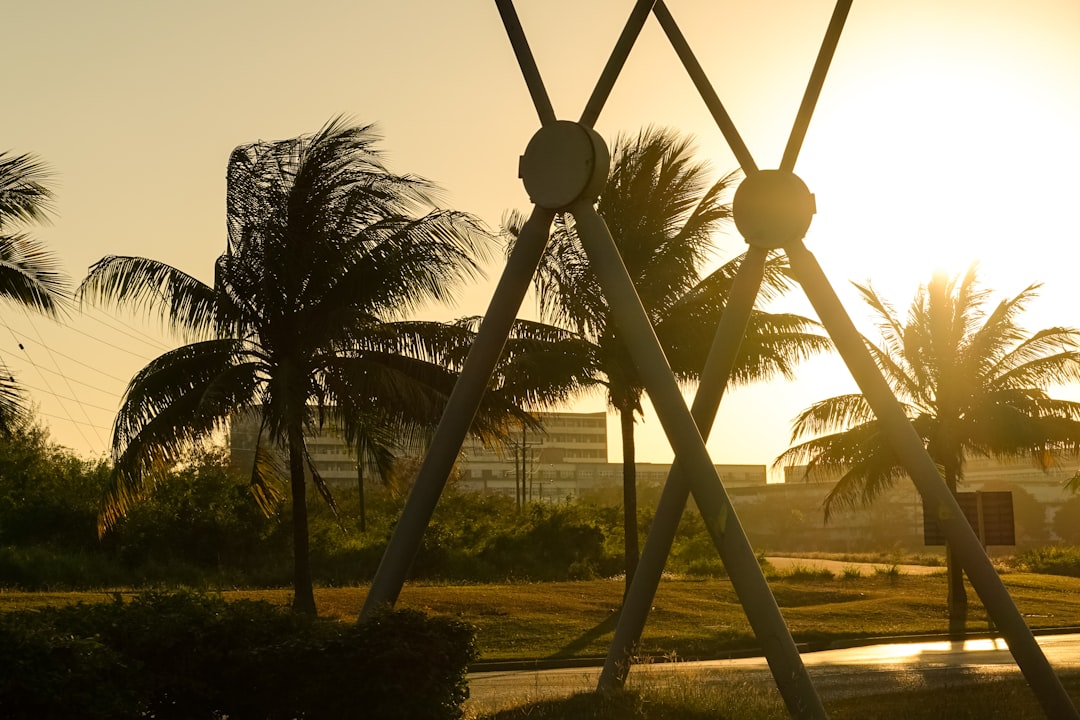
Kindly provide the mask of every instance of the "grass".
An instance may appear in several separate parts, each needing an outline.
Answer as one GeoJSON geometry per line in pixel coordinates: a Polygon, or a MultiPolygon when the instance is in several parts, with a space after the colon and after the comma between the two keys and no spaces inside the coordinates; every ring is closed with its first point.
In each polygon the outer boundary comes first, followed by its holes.
{"type": "MultiPolygon", "coordinates": [[[[457,585],[435,584],[407,584],[397,606],[458,618],[476,626],[482,661],[589,658],[605,656],[612,637],[623,590],[622,578],[572,582],[457,585]]],[[[945,576],[896,574],[886,571],[872,574],[799,572],[770,579],[770,586],[796,641],[817,648],[839,640],[901,635],[937,634],[946,631],[945,576]]],[[[688,659],[718,657],[758,646],[730,582],[726,579],[669,577],[660,584],[640,645],[640,654],[671,656],[688,659]]],[[[1002,577],[1021,613],[1032,628],[1080,626],[1080,578],[1008,572],[1002,577]]],[[[70,602],[94,602],[112,598],[112,592],[32,593],[0,591],[0,612],[70,602]]],[[[367,591],[364,587],[315,589],[321,615],[354,621],[367,591]]],[[[292,598],[289,589],[225,591],[226,598],[251,598],[287,605],[292,598]]],[[[973,591],[969,627],[975,631],[988,628],[986,614],[973,591]]]]}
{"type": "MultiPolygon", "coordinates": [[[[623,589],[622,578],[574,582],[456,585],[411,583],[403,589],[397,606],[456,617],[476,626],[482,661],[604,657],[610,642],[623,589]]],[[[891,572],[893,566],[872,574],[846,570],[838,574],[800,570],[770,577],[770,585],[797,642],[820,647],[839,640],[899,635],[937,634],[946,631],[944,575],[909,575],[891,572]]],[[[688,674],[672,682],[631,684],[631,689],[609,695],[583,694],[556,700],[511,699],[518,707],[470,716],[475,720],[675,720],[752,720],[789,717],[774,686],[751,683],[737,676],[721,682],[688,674]]],[[[658,590],[641,644],[641,654],[687,659],[712,657],[755,648],[756,642],[728,579],[665,577],[658,590]]],[[[958,685],[944,690],[908,689],[843,699],[825,699],[832,720],[873,717],[883,720],[963,720],[1001,716],[1021,720],[1045,717],[1023,680],[980,680],[976,687],[958,685]]],[[[1015,603],[1033,629],[1080,625],[1080,578],[1013,572],[1002,576],[1015,603]]],[[[98,602],[112,598],[114,591],[30,593],[0,590],[0,612],[76,602],[98,602]]],[[[363,601],[367,588],[316,588],[316,599],[322,615],[353,621],[363,601]]],[[[278,590],[232,590],[221,593],[228,598],[250,598],[288,605],[292,591],[278,590]]],[[[969,627],[974,631],[988,627],[984,611],[972,591],[969,627]]],[[[1080,703],[1080,674],[1065,672],[1061,677],[1075,702],[1080,703]]]]}
{"type": "MultiPolygon", "coordinates": [[[[401,598],[405,605],[461,618],[477,626],[482,660],[589,657],[605,656],[613,632],[623,585],[620,580],[531,585],[439,586],[410,586],[401,598]]],[[[782,577],[771,582],[772,590],[797,642],[821,644],[850,638],[941,633],[947,630],[945,577],[883,574],[856,578],[813,576],[782,577]]],[[[729,652],[754,648],[757,644],[731,584],[725,579],[679,579],[661,582],[640,646],[641,654],[675,655],[684,658],[717,657],[729,652]]],[[[1069,578],[1016,574],[1005,577],[1016,604],[1034,628],[1080,624],[1080,581],[1069,578]]],[[[973,592],[971,628],[987,629],[986,617],[973,592]]]]}
{"type": "MultiPolygon", "coordinates": [[[[631,689],[607,694],[581,693],[567,698],[536,701],[497,711],[473,713],[470,720],[785,720],[791,718],[776,691],[742,681],[736,676],[705,681],[688,673],[669,685],[631,689]]],[[[1021,679],[981,680],[977,685],[958,685],[936,690],[912,690],[872,693],[853,698],[822,699],[831,720],[864,720],[870,716],[878,720],[984,720],[988,718],[1008,718],[1012,720],[1045,720],[1044,711],[1021,679]]],[[[1075,704],[1080,703],[1080,673],[1062,673],[1062,682],[1075,704]]]]}

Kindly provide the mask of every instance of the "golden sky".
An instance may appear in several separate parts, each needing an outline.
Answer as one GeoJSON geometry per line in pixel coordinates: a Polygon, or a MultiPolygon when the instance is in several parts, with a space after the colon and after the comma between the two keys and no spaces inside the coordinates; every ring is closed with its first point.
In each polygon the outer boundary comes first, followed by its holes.
{"type": "MultiPolygon", "coordinates": [[[[390,167],[427,176],[445,188],[444,202],[497,225],[504,210],[529,208],[516,173],[518,157],[539,125],[493,2],[430,0],[184,2],[42,0],[36,3],[8,3],[0,10],[8,68],[1,75],[0,149],[36,152],[58,173],[58,220],[38,234],[58,251],[75,281],[103,254],[138,254],[156,257],[209,281],[213,259],[224,249],[224,166],[235,145],[311,133],[338,113],[380,126],[390,167]]],[[[817,197],[818,213],[806,239],[859,325],[867,319],[847,283],[869,280],[900,308],[938,266],[956,271],[979,259],[985,285],[1011,296],[1033,281],[1045,283],[1041,298],[1028,317],[1028,326],[1080,325],[1076,288],[1080,145],[1080,5],[1075,0],[855,0],[796,169],[817,197]]],[[[668,5],[761,168],[776,167],[834,4],[827,0],[668,0],[668,5]]],[[[8,309],[0,333],[0,356],[32,391],[57,440],[85,452],[103,452],[119,394],[130,375],[164,347],[144,321],[73,315],[63,327],[8,309]]],[[[576,120],[628,15],[632,0],[517,0],[518,12],[559,117],[576,120]]],[[[654,19],[649,20],[596,126],[605,138],[656,123],[689,132],[719,174],[737,165],[654,19]]],[[[789,418],[812,401],[852,387],[836,357],[812,362],[797,380],[730,392],[709,445],[716,462],[767,463],[786,447],[789,418]]],[[[641,459],[664,462],[672,455],[651,412],[638,436],[641,459]]],[[[500,266],[484,282],[439,317],[483,313],[500,266]]],[[[723,261],[743,248],[733,230],[719,242],[723,261]]],[[[810,311],[794,296],[784,306],[810,311]]],[[[578,407],[601,410],[601,397],[578,407]]]]}

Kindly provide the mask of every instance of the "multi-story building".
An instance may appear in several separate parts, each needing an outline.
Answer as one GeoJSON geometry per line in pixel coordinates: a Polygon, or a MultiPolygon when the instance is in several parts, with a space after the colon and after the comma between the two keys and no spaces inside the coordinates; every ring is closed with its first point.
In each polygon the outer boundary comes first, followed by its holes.
{"type": "MultiPolygon", "coordinates": [[[[520,426],[506,442],[487,447],[474,438],[467,439],[457,461],[458,476],[457,487],[462,490],[505,494],[533,501],[561,501],[574,498],[584,492],[620,485],[622,476],[622,464],[608,462],[607,413],[538,412],[534,415],[543,427],[542,431],[520,426]]],[[[336,484],[355,483],[357,478],[356,456],[346,446],[337,428],[329,426],[307,438],[309,452],[320,474],[327,482],[336,484]]],[[[230,422],[229,445],[232,462],[241,465],[251,465],[259,423],[251,416],[243,416],[230,422]]],[[[718,465],[717,469],[726,485],[742,487],[766,485],[765,465],[718,465]]],[[[671,469],[670,464],[637,463],[636,467],[638,482],[643,486],[662,484],[671,469]]],[[[408,452],[418,457],[423,455],[423,447],[408,452]]]]}
{"type": "MultiPolygon", "coordinates": [[[[826,524],[822,504],[833,482],[829,478],[805,479],[805,467],[784,468],[785,482],[768,484],[765,465],[716,465],[736,511],[755,546],[792,550],[854,550],[903,546],[913,550],[922,546],[924,537],[922,501],[913,484],[905,478],[867,508],[836,512],[826,524]]],[[[544,429],[519,428],[508,441],[490,448],[473,439],[467,441],[457,461],[456,485],[460,490],[504,494],[526,501],[561,502],[594,492],[609,492],[622,486],[622,464],[608,462],[607,416],[604,412],[586,413],[541,412],[536,415],[544,429]]],[[[1077,458],[1057,458],[1050,472],[1044,472],[1026,460],[1004,462],[974,457],[967,460],[962,491],[1011,491],[1018,548],[1058,541],[1080,542],[1080,497],[1067,491],[1064,484],[1077,472],[1077,458]]],[[[331,484],[354,485],[357,481],[356,459],[334,427],[308,437],[308,449],[321,475],[331,484]]],[[[233,462],[250,468],[258,423],[242,418],[231,423],[229,439],[233,462]]],[[[670,471],[671,464],[637,463],[636,469],[639,488],[660,487],[670,471]]],[[[417,447],[409,453],[420,459],[424,449],[417,447]]]]}

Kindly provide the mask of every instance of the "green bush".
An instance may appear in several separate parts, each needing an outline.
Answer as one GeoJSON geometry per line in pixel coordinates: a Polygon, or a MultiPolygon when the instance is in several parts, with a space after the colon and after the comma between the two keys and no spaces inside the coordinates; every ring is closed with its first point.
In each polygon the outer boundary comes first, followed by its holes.
{"type": "Polygon", "coordinates": [[[0,716],[13,719],[58,720],[72,717],[78,707],[77,716],[89,720],[138,717],[139,699],[135,689],[120,680],[127,676],[123,661],[118,654],[93,637],[80,637],[58,631],[46,623],[26,621],[26,615],[13,613],[0,618],[0,716]]]}
{"type": "Polygon", "coordinates": [[[126,603],[118,597],[112,601],[0,615],[0,716],[14,720],[25,718],[69,718],[75,710],[82,719],[154,717],[182,720],[228,716],[233,720],[388,718],[458,719],[467,691],[464,673],[477,654],[471,627],[449,619],[425,617],[414,611],[386,612],[361,625],[306,618],[265,602],[225,602],[221,597],[187,593],[146,593],[126,603]]]}
{"type": "Polygon", "coordinates": [[[607,554],[604,549],[605,532],[589,517],[589,507],[576,505],[531,505],[527,512],[519,515],[516,526],[506,527],[501,533],[490,538],[480,557],[489,565],[499,569],[499,573],[522,579],[547,581],[569,579],[573,576],[612,575],[622,567],[621,559],[607,554]]]}
{"type": "MultiPolygon", "coordinates": [[[[110,472],[107,461],[88,463],[49,443],[45,431],[31,426],[10,438],[0,438],[0,586],[30,590],[130,587],[277,587],[292,584],[291,510],[286,502],[273,517],[264,517],[252,499],[246,475],[230,467],[223,450],[196,451],[177,468],[156,481],[153,491],[99,540],[95,514],[110,472]]],[[[564,580],[612,576],[624,570],[622,513],[615,492],[571,503],[527,504],[520,508],[512,496],[457,492],[451,486],[440,500],[411,567],[412,579],[493,582],[515,579],[564,580]]],[[[311,488],[309,526],[311,572],[316,585],[339,586],[368,582],[372,579],[402,507],[402,499],[386,488],[370,483],[365,490],[366,532],[360,532],[360,509],[356,485],[335,487],[336,515],[311,488]]],[[[723,566],[696,510],[683,517],[667,566],[670,571],[713,576],[723,573],[723,566]]],[[[642,488],[638,521],[643,533],[650,524],[658,490],[642,488]]]]}
{"type": "Polygon", "coordinates": [[[1075,577],[1080,577],[1080,547],[1072,546],[1045,546],[1028,550],[1017,555],[1013,560],[1013,564],[1022,569],[1030,572],[1075,577]]]}
{"type": "Polygon", "coordinates": [[[130,576],[111,555],[101,550],[67,549],[48,544],[0,547],[0,586],[30,591],[61,589],[85,589],[129,585],[130,576]]]}

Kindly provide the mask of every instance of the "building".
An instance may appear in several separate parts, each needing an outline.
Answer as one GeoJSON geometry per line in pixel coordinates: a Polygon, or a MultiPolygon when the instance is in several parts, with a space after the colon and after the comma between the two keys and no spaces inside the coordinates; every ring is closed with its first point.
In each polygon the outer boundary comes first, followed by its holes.
{"type": "MultiPolygon", "coordinates": [[[[766,465],[716,465],[737,514],[755,547],[777,550],[861,551],[900,548],[920,550],[924,537],[922,501],[912,482],[903,480],[868,507],[835,513],[826,524],[822,505],[832,483],[827,478],[805,481],[805,467],[785,467],[785,482],[768,484],[766,465]]],[[[488,448],[475,439],[467,440],[457,461],[456,488],[465,491],[504,494],[524,502],[565,502],[593,493],[616,493],[622,482],[622,464],[608,462],[607,413],[537,412],[543,431],[520,427],[507,442],[488,448]]],[[[1007,462],[975,457],[968,460],[961,492],[1008,490],[1012,495],[1018,549],[1054,542],[1080,543],[1080,495],[1071,494],[1064,486],[1077,472],[1077,458],[1059,457],[1047,474],[1025,459],[1007,462]]],[[[329,427],[307,439],[310,455],[323,478],[332,485],[355,486],[358,477],[355,458],[335,428],[329,427]]],[[[244,417],[230,423],[229,448],[233,463],[250,468],[258,423],[244,417]]],[[[638,488],[644,492],[662,487],[671,469],[671,464],[637,463],[638,488]]],[[[423,448],[416,448],[411,455],[422,458],[423,448]]]]}
{"type": "MultiPolygon", "coordinates": [[[[607,413],[538,412],[534,415],[543,428],[540,432],[521,425],[508,441],[489,448],[474,438],[467,438],[456,463],[459,474],[457,486],[460,490],[505,494],[528,501],[557,502],[573,499],[585,492],[621,485],[622,464],[608,462],[607,413]]],[[[354,484],[357,480],[356,456],[346,447],[337,428],[328,425],[320,432],[307,437],[309,453],[321,476],[330,484],[354,484]]],[[[240,467],[251,467],[259,425],[256,417],[248,415],[232,419],[229,431],[229,449],[232,462],[240,467]]],[[[766,466],[762,465],[717,465],[717,470],[727,486],[747,487],[764,486],[767,480],[766,466]]],[[[637,463],[636,467],[639,486],[662,485],[671,469],[670,464],[637,463]]],[[[423,456],[423,448],[417,448],[409,454],[423,456]]]]}
{"type": "MultiPolygon", "coordinates": [[[[1049,471],[1044,471],[1027,458],[1001,460],[973,455],[965,460],[964,478],[958,489],[959,493],[993,492],[1011,492],[1017,549],[1062,541],[1074,543],[1080,539],[1080,497],[1070,492],[1066,485],[1077,473],[1078,457],[1053,456],[1049,471]]],[[[923,545],[924,531],[923,502],[912,481],[905,477],[869,507],[842,513],[828,525],[833,528],[832,542],[844,542],[845,534],[851,542],[876,535],[888,534],[894,543],[916,548],[923,545]]],[[[820,505],[832,482],[829,478],[806,478],[806,466],[784,467],[785,482],[779,485],[791,488],[790,497],[803,494],[820,505]]]]}

